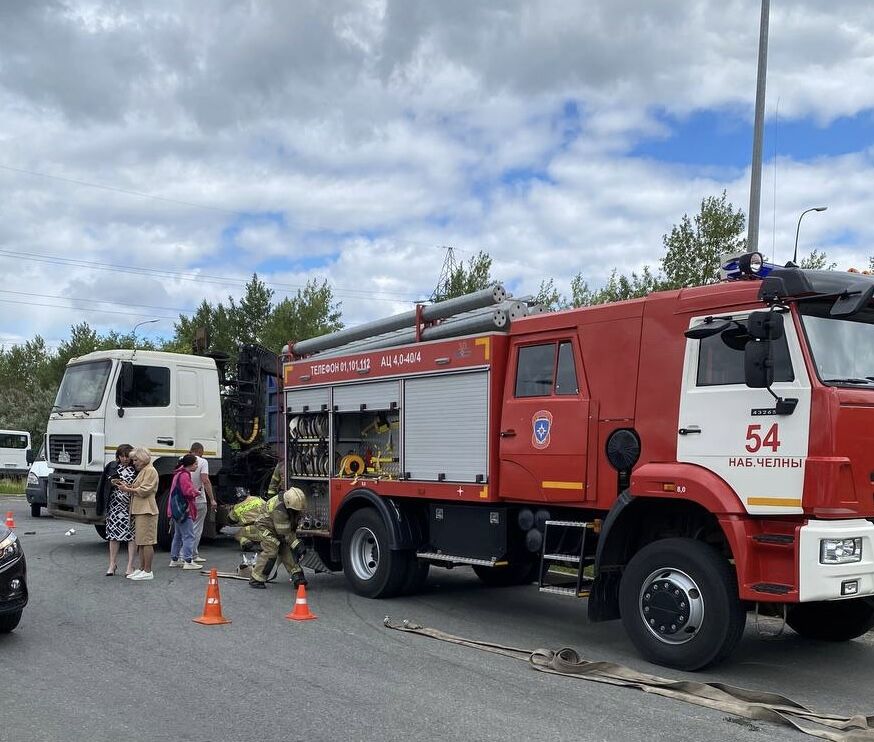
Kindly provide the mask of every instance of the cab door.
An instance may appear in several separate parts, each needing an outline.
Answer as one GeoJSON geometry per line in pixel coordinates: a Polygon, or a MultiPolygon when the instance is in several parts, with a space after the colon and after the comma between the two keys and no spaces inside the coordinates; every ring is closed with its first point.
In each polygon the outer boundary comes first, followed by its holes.
{"type": "MultiPolygon", "coordinates": [[[[743,335],[732,329],[701,340],[687,339],[677,435],[677,460],[701,466],[715,473],[731,486],[749,513],[758,514],[800,513],[805,463],[808,453],[811,389],[795,326],[790,320],[784,323],[784,337],[773,345],[775,381],[771,389],[780,397],[798,399],[792,415],[776,415],[774,397],[765,389],[752,389],[745,385],[743,335]]],[[[731,318],[743,324],[746,316],[734,313],[731,318]]],[[[692,318],[690,328],[700,324],[705,318],[692,318]]]]}
{"type": "MultiPolygon", "coordinates": [[[[107,457],[111,458],[116,447],[123,443],[149,448],[154,456],[174,456],[187,452],[176,444],[176,427],[177,417],[173,398],[172,367],[169,363],[137,361],[128,364],[127,371],[121,364],[115,388],[115,415],[107,413],[106,432],[107,438],[106,445],[107,457]]],[[[108,413],[114,407],[110,403],[107,407],[108,413]]]]}
{"type": "Polygon", "coordinates": [[[586,481],[588,426],[590,403],[586,396],[581,373],[582,365],[576,340],[572,337],[550,334],[533,339],[529,336],[515,340],[511,347],[511,362],[507,377],[500,429],[500,496],[506,499],[579,502],[585,499],[586,481]]]}

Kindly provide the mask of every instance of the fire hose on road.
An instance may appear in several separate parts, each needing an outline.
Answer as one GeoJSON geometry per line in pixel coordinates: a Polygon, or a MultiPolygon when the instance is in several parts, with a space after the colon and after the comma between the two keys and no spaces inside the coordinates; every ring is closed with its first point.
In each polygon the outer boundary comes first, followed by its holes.
{"type": "Polygon", "coordinates": [[[611,685],[638,689],[645,692],[729,713],[740,717],[790,726],[810,736],[835,742],[874,741],[874,716],[856,715],[850,717],[817,712],[779,694],[742,688],[719,683],[707,683],[684,680],[674,680],[640,672],[612,662],[584,660],[573,648],[564,648],[557,651],[545,649],[530,650],[463,638],[405,620],[398,624],[386,615],[384,625],[390,629],[410,633],[527,662],[537,671],[611,685]]]}

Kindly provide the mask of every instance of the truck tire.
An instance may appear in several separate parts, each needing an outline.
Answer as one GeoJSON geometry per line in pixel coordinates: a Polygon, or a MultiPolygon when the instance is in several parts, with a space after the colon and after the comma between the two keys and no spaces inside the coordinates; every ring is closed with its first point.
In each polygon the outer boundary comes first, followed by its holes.
{"type": "Polygon", "coordinates": [[[402,585],[400,591],[401,595],[412,595],[420,593],[427,581],[430,569],[430,563],[417,558],[413,551],[408,557],[407,571],[402,585]]]}
{"type": "Polygon", "coordinates": [[[485,584],[492,587],[504,587],[531,583],[536,579],[539,562],[535,561],[528,562],[515,562],[506,566],[490,567],[474,565],[473,569],[478,578],[485,584]]]}
{"type": "Polygon", "coordinates": [[[20,622],[23,610],[22,609],[11,613],[0,615],[0,633],[8,633],[14,630],[20,622]]]}
{"type": "Polygon", "coordinates": [[[31,517],[35,518],[39,518],[41,516],[41,512],[42,506],[36,503],[30,504],[30,511],[31,517]]]}
{"type": "Polygon", "coordinates": [[[735,573],[728,561],[709,545],[687,538],[672,538],[656,541],[642,548],[629,562],[623,574],[619,590],[619,603],[623,624],[633,644],[646,659],[654,663],[687,671],[695,671],[720,662],[730,654],[742,636],[746,620],[746,613],[739,598],[735,573]]]}
{"type": "Polygon", "coordinates": [[[169,552],[172,544],[172,533],[170,529],[170,519],[167,514],[167,505],[169,497],[169,488],[164,491],[158,493],[157,498],[158,515],[157,532],[157,548],[163,551],[169,552]]]}
{"type": "Polygon", "coordinates": [[[342,559],[344,572],[354,591],[360,595],[371,598],[384,598],[396,595],[402,587],[407,574],[408,558],[404,552],[392,551],[389,547],[388,530],[380,515],[373,508],[365,508],[354,512],[347,522],[342,535],[342,559]]]}
{"type": "Polygon", "coordinates": [[[874,627],[874,602],[865,598],[847,600],[815,602],[795,604],[788,607],[786,620],[788,625],[797,633],[806,638],[823,641],[838,642],[849,641],[865,634],[874,627]]]}
{"type": "Polygon", "coordinates": [[[94,524],[95,530],[98,536],[105,541],[107,540],[106,527],[105,523],[98,523],[94,524]]]}

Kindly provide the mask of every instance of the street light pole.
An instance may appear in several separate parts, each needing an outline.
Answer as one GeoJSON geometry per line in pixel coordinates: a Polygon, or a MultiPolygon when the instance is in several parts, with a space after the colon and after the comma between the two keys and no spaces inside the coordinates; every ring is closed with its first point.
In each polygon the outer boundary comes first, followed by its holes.
{"type": "Polygon", "coordinates": [[[797,224],[795,243],[792,262],[793,264],[797,263],[797,257],[798,241],[801,221],[804,215],[812,211],[821,212],[826,211],[828,207],[826,206],[821,206],[817,207],[813,207],[805,210],[800,214],[797,224]]]}
{"type": "Polygon", "coordinates": [[[134,342],[134,346],[136,343],[136,331],[138,327],[148,324],[156,323],[160,321],[159,319],[152,319],[137,323],[133,328],[132,333],[134,342]]]}
{"type": "Polygon", "coordinates": [[[770,0],[762,0],[760,27],[759,50],[753,148],[751,166],[751,180],[747,248],[748,252],[758,252],[760,200],[765,98],[767,67],[768,33],[769,23],[769,10],[770,0]]]}

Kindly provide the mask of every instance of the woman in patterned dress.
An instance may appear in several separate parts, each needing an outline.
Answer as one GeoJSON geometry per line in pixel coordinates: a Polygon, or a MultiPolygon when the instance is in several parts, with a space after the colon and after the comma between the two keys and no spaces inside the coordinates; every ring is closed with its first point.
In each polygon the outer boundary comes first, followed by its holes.
{"type": "Polygon", "coordinates": [[[129,455],[133,448],[130,444],[122,444],[117,448],[115,460],[106,465],[104,472],[103,485],[110,491],[106,520],[106,537],[109,542],[109,565],[106,575],[111,576],[115,574],[117,567],[117,556],[122,542],[127,542],[128,558],[126,574],[134,573],[134,560],[136,549],[131,528],[130,505],[130,495],[112,484],[112,480],[120,480],[129,485],[137,474],[129,460],[129,455]]]}

